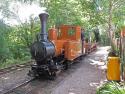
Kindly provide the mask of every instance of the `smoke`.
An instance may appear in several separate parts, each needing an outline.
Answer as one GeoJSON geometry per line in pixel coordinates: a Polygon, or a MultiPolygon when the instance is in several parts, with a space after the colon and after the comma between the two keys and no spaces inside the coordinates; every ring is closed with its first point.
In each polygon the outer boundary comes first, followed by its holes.
{"type": "Polygon", "coordinates": [[[14,16],[7,19],[5,19],[5,22],[10,25],[17,25],[21,23],[23,23],[27,21],[27,23],[30,19],[30,17],[34,18],[38,18],[38,16],[40,13],[44,13],[46,10],[46,8],[44,7],[40,7],[39,4],[35,3],[29,4],[25,3],[27,4],[18,2],[12,2],[9,7],[9,9],[13,12],[14,16]]]}

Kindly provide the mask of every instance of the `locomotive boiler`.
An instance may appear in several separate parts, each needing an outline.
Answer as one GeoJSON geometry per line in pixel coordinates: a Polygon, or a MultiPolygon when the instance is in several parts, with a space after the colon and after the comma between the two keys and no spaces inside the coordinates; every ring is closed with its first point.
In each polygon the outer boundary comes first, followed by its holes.
{"type": "Polygon", "coordinates": [[[31,52],[32,56],[36,61],[38,65],[40,65],[44,63],[45,63],[46,59],[47,61],[49,57],[50,58],[54,56],[55,52],[55,48],[53,43],[47,39],[48,36],[46,30],[46,24],[48,16],[48,14],[46,13],[42,14],[40,14],[39,17],[41,22],[41,26],[40,39],[39,39],[31,45],[31,52]]]}
{"type": "Polygon", "coordinates": [[[41,23],[41,31],[39,36],[40,36],[31,46],[31,54],[34,59],[35,59],[36,63],[32,65],[31,64],[31,69],[29,73],[36,77],[39,77],[45,75],[49,78],[52,79],[56,76],[56,72],[61,70],[63,69],[67,69],[69,64],[70,64],[77,58],[84,54],[85,53],[81,50],[84,49],[84,46],[82,46],[83,44],[81,40],[81,27],[79,26],[65,25],[61,25],[55,28],[50,28],[47,34],[46,27],[47,23],[48,13],[44,12],[46,13],[41,13],[39,16],[41,23]]]}

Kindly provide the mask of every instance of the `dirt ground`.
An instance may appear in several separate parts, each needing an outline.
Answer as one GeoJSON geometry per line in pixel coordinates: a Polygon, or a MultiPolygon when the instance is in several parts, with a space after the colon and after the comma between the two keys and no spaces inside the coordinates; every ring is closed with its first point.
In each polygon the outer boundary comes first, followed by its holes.
{"type": "Polygon", "coordinates": [[[96,92],[96,88],[102,83],[106,80],[106,73],[105,75],[106,63],[105,65],[106,61],[109,47],[99,47],[97,51],[92,53],[93,54],[88,55],[87,58],[84,59],[81,63],[82,63],[80,67],[73,73],[66,78],[65,81],[64,81],[57,85],[51,94],[95,94],[96,92]]]}
{"type": "MultiPolygon", "coordinates": [[[[84,59],[79,63],[74,63],[68,70],[64,71],[57,75],[57,77],[54,81],[39,79],[33,81],[25,85],[15,89],[11,92],[7,93],[10,94],[95,94],[96,92],[96,88],[102,83],[106,80],[106,76],[105,71],[106,65],[105,63],[107,58],[108,50],[111,47],[99,47],[98,50],[82,58],[84,59]]],[[[7,86],[5,87],[11,86],[11,87],[15,84],[19,84],[17,82],[25,80],[26,74],[28,73],[29,69],[25,69],[25,70],[13,73],[4,75],[1,79],[0,77],[0,83],[4,84],[3,81],[5,82],[5,86],[4,87],[7,86]],[[8,78],[6,82],[6,79],[3,80],[3,78],[8,78]],[[18,78],[17,80],[15,79],[18,78]],[[11,85],[10,84],[11,82],[11,85]]],[[[2,94],[2,91],[5,91],[4,88],[1,88],[3,85],[1,84],[0,87],[1,92],[0,93],[1,94],[2,94]]]]}

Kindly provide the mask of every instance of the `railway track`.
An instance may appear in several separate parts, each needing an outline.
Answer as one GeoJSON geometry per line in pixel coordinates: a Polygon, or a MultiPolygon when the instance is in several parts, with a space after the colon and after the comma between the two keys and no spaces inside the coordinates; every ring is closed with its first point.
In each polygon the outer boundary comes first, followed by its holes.
{"type": "Polygon", "coordinates": [[[18,69],[26,67],[30,67],[31,63],[35,62],[33,61],[29,61],[29,62],[22,64],[17,64],[3,69],[0,69],[0,76],[7,73],[11,72],[18,69]]]}
{"type": "MultiPolygon", "coordinates": [[[[6,94],[17,88],[26,84],[32,81],[33,79],[34,81],[34,78],[27,76],[23,77],[25,78],[21,80],[21,81],[13,83],[13,81],[11,85],[7,86],[8,82],[6,85],[7,80],[6,82],[6,78],[7,79],[5,75],[11,74],[16,71],[21,70],[23,70],[31,67],[29,66],[35,61],[31,61],[27,62],[23,64],[17,64],[13,66],[2,69],[0,69],[0,76],[2,83],[0,81],[1,86],[0,84],[0,94],[6,94]]],[[[14,78],[13,76],[13,80],[16,80],[14,78]]]]}
{"type": "Polygon", "coordinates": [[[13,91],[17,88],[21,88],[20,87],[29,83],[33,81],[34,80],[36,79],[34,78],[30,77],[26,79],[26,80],[21,82],[14,86],[10,88],[8,88],[4,90],[1,92],[0,93],[1,94],[8,94],[13,91]]]}

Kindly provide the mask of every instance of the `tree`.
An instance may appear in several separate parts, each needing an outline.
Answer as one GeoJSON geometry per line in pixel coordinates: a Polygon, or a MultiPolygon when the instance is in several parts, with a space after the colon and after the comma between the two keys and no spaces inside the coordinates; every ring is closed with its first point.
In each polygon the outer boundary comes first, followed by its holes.
{"type": "Polygon", "coordinates": [[[2,62],[6,60],[6,58],[8,58],[10,54],[9,53],[8,41],[8,37],[9,27],[5,24],[4,23],[1,19],[0,21],[0,62],[2,62]]]}

